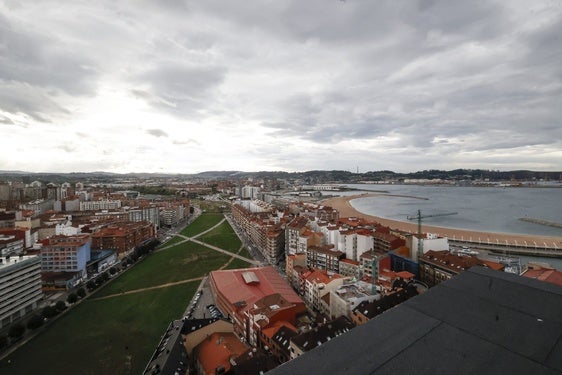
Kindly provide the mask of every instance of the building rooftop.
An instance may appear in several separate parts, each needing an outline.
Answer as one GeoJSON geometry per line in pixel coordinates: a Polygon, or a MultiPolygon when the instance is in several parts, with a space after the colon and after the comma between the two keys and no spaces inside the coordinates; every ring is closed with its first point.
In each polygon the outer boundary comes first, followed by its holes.
{"type": "MultiPolygon", "coordinates": [[[[297,346],[306,352],[324,344],[341,335],[350,331],[355,326],[346,316],[341,316],[341,317],[314,328],[306,332],[291,338],[291,341],[297,346]]],[[[311,370],[310,374],[321,373],[311,370]]],[[[346,372],[334,372],[337,373],[348,373],[346,372]]],[[[349,350],[344,350],[344,352],[349,352],[349,350]]],[[[345,349],[352,348],[350,347],[345,349]]]]}
{"type": "Polygon", "coordinates": [[[288,374],[334,373],[363,374],[422,374],[444,373],[467,374],[561,374],[562,367],[562,287],[481,267],[474,267],[405,302],[385,313],[320,347],[271,371],[271,375],[288,374]]]}
{"type": "Polygon", "coordinates": [[[36,255],[23,255],[19,256],[12,256],[0,257],[0,270],[7,269],[12,266],[19,264],[23,265],[35,262],[40,262],[40,257],[36,255]]]}
{"type": "Polygon", "coordinates": [[[278,293],[290,303],[301,304],[303,303],[300,298],[271,265],[266,267],[231,270],[226,270],[212,271],[210,275],[218,289],[227,298],[231,304],[244,301],[246,303],[239,305],[248,308],[254,305],[255,302],[269,295],[278,293]],[[243,274],[251,271],[259,281],[259,283],[252,283],[248,284],[244,279],[243,274]]]}

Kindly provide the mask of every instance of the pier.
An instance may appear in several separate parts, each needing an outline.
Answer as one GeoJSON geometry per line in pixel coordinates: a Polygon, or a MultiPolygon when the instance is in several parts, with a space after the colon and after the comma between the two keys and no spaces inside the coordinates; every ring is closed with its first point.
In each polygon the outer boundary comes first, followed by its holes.
{"type": "Polygon", "coordinates": [[[528,222],[541,225],[554,227],[558,228],[562,228],[562,223],[554,222],[541,219],[524,217],[522,217],[518,220],[528,222]]]}
{"type": "Polygon", "coordinates": [[[515,240],[510,241],[506,239],[503,243],[498,240],[494,241],[487,240],[483,241],[479,238],[475,240],[471,238],[467,238],[461,237],[460,239],[453,236],[453,238],[449,238],[449,243],[453,245],[464,246],[469,246],[473,248],[487,250],[496,254],[502,254],[507,251],[512,255],[521,255],[541,257],[562,258],[562,249],[554,242],[550,243],[544,242],[540,244],[535,241],[531,243],[524,241],[522,243],[515,240]]]}

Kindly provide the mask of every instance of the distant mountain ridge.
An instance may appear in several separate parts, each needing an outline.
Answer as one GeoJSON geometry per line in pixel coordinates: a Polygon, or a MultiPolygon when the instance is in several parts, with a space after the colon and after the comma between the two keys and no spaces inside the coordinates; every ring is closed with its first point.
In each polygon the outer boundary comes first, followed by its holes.
{"type": "Polygon", "coordinates": [[[246,179],[250,178],[257,179],[269,178],[301,180],[305,183],[327,183],[331,182],[346,183],[409,179],[473,180],[507,181],[512,180],[522,181],[543,180],[551,180],[558,181],[562,180],[562,171],[552,172],[523,170],[505,171],[498,171],[478,169],[456,169],[451,171],[437,170],[426,170],[409,173],[399,173],[388,170],[372,171],[361,173],[339,170],[315,170],[300,172],[270,171],[249,172],[241,171],[209,171],[193,174],[153,173],[130,173],[122,174],[100,171],[93,172],[43,173],[19,171],[0,171],[0,180],[8,180],[15,177],[27,183],[36,180],[57,182],[85,180],[110,181],[117,179],[136,178],[156,179],[160,178],[199,179],[207,180],[220,179],[246,179]]]}

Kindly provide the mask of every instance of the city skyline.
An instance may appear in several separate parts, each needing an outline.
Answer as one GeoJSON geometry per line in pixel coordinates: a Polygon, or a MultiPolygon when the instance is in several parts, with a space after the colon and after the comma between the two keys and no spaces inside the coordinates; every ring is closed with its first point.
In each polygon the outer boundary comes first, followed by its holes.
{"type": "Polygon", "coordinates": [[[3,150],[0,156],[0,170],[21,170],[33,172],[118,172],[194,173],[213,170],[280,171],[330,170],[411,172],[428,169],[452,170],[458,168],[557,171],[562,164],[562,128],[558,114],[562,97],[561,63],[562,7],[560,1],[451,3],[443,1],[427,2],[297,1],[275,2],[105,2],[70,4],[52,0],[36,4],[14,1],[0,1],[0,134],[3,150]]]}

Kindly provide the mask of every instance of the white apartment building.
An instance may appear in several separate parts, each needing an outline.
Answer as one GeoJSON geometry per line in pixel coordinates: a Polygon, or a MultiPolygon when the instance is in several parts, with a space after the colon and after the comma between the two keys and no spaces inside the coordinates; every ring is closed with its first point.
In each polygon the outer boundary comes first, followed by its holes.
{"type": "Polygon", "coordinates": [[[12,235],[8,235],[0,234],[0,256],[18,255],[23,252],[24,244],[24,239],[18,239],[12,235]]]}
{"type": "Polygon", "coordinates": [[[0,257],[0,328],[6,327],[16,320],[37,308],[38,301],[42,299],[41,280],[41,276],[40,272],[41,264],[39,256],[24,256],[0,257]]]}
{"type": "Polygon", "coordinates": [[[121,200],[100,200],[98,201],[88,201],[80,202],[80,211],[91,211],[110,210],[117,209],[121,207],[121,200]]]}
{"type": "Polygon", "coordinates": [[[330,292],[330,318],[334,319],[343,316],[349,317],[353,309],[358,306],[361,302],[366,301],[371,302],[380,299],[380,294],[372,294],[372,285],[362,281],[358,281],[350,284],[345,284],[330,292]]]}
{"type": "MultiPolygon", "coordinates": [[[[423,252],[424,254],[430,250],[439,251],[449,251],[449,247],[448,238],[444,237],[439,237],[435,234],[427,233],[426,238],[421,238],[423,252]]],[[[418,260],[418,249],[419,241],[417,235],[411,235],[411,242],[410,246],[412,255],[412,259],[417,262],[418,260]]]]}

